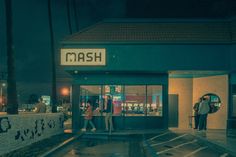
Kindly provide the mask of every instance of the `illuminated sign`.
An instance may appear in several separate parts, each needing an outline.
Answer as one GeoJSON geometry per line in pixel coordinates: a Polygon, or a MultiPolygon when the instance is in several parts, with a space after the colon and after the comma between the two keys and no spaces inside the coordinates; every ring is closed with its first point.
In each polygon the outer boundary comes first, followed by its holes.
{"type": "Polygon", "coordinates": [[[44,100],[43,101],[46,105],[50,105],[51,101],[51,97],[49,96],[44,95],[40,97],[44,100]]]}
{"type": "Polygon", "coordinates": [[[61,49],[61,65],[70,65],[74,66],[78,65],[85,66],[102,66],[106,65],[106,50],[104,49],[61,49]]]}

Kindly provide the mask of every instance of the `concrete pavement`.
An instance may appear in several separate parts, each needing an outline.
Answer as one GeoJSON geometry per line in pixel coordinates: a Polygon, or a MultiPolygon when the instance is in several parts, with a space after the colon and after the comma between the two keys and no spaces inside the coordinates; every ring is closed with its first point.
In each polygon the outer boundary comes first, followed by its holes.
{"type": "Polygon", "coordinates": [[[213,146],[213,147],[217,147],[219,149],[224,150],[230,153],[231,154],[236,156],[236,139],[235,137],[231,137],[227,136],[227,134],[226,130],[214,129],[208,129],[207,131],[199,132],[198,130],[190,129],[178,129],[172,128],[171,131],[178,133],[188,133],[200,139],[213,146]]]}
{"type": "MultiPolygon", "coordinates": [[[[53,150],[49,153],[45,152],[47,154],[42,156],[48,156],[61,154],[69,155],[74,154],[75,157],[80,156],[88,149],[93,152],[97,152],[97,148],[100,151],[102,146],[110,149],[107,150],[113,150],[113,156],[128,156],[127,153],[131,153],[123,146],[127,145],[132,146],[133,144],[129,142],[130,144],[126,143],[122,143],[116,142],[118,140],[122,141],[133,135],[141,138],[146,137],[143,139],[151,139],[151,141],[147,141],[152,148],[150,149],[152,153],[146,157],[164,156],[167,155],[177,156],[182,155],[187,152],[189,157],[193,152],[195,156],[218,156],[223,157],[230,156],[236,156],[236,138],[228,137],[226,135],[226,130],[208,130],[205,132],[200,132],[196,130],[190,129],[172,129],[166,130],[124,130],[112,132],[111,134],[103,131],[90,132],[90,131],[83,133],[79,132],[76,136],[81,135],[84,137],[81,139],[77,139],[78,143],[70,145],[65,149],[62,144],[62,152],[59,146],[58,148],[61,151],[53,150]],[[95,142],[95,145],[92,147],[85,145],[83,147],[79,147],[84,138],[91,142],[92,141],[101,141],[99,142],[95,142]],[[190,143],[183,148],[179,146],[190,143]],[[121,155],[124,150],[125,154],[121,155]],[[115,147],[118,150],[114,150],[115,147]]],[[[112,154],[112,152],[108,152],[102,151],[100,155],[104,157],[104,153],[108,153],[112,154]]],[[[134,150],[130,146],[129,149],[134,150]]],[[[68,146],[65,142],[64,144],[68,146]]]]}

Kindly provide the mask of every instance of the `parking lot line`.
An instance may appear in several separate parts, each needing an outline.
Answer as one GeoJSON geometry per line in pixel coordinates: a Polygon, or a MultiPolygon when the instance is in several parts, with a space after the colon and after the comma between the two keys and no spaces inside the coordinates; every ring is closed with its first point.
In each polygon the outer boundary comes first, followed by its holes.
{"type": "Polygon", "coordinates": [[[147,141],[151,141],[157,138],[165,135],[170,133],[171,132],[168,132],[161,134],[153,137],[147,140],[147,141]]]}
{"type": "Polygon", "coordinates": [[[189,142],[183,143],[174,147],[161,151],[160,152],[156,152],[157,155],[161,154],[172,149],[179,148],[180,147],[188,144],[197,142],[197,140],[195,139],[189,142]]]}
{"type": "Polygon", "coordinates": [[[153,144],[150,146],[155,146],[159,145],[173,141],[183,137],[189,134],[184,134],[180,136],[178,136],[170,140],[158,143],[153,144]]]}
{"type": "Polygon", "coordinates": [[[203,147],[201,147],[197,149],[186,155],[183,157],[187,157],[192,156],[192,155],[197,153],[209,147],[207,146],[203,147]]]}

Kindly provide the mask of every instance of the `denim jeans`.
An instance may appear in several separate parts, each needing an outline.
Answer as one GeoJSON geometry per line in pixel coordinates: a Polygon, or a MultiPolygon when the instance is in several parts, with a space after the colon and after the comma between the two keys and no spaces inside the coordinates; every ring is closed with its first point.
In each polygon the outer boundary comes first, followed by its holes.
{"type": "Polygon", "coordinates": [[[207,122],[207,115],[209,114],[200,114],[199,121],[199,130],[206,130],[207,122]]]}
{"type": "Polygon", "coordinates": [[[94,127],[95,129],[95,126],[92,121],[93,120],[89,120],[85,119],[84,122],[84,127],[82,127],[86,129],[88,124],[89,123],[93,129],[94,127]]]}

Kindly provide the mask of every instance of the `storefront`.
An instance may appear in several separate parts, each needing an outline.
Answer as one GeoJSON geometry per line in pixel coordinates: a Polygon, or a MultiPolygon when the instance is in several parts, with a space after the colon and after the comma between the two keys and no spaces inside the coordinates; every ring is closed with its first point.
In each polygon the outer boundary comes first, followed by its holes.
{"type": "MultiPolygon", "coordinates": [[[[164,106],[163,104],[167,104],[167,98],[168,86],[167,88],[168,76],[165,74],[152,74],[147,78],[143,78],[144,73],[136,74],[110,74],[100,74],[104,75],[105,79],[99,78],[99,74],[90,74],[85,76],[83,75],[81,79],[77,78],[78,84],[73,85],[73,101],[77,101],[79,105],[73,105],[73,114],[73,118],[80,116],[78,115],[84,116],[85,109],[86,107],[86,103],[88,100],[92,102],[93,108],[94,121],[96,125],[97,129],[104,129],[105,127],[103,110],[106,102],[105,101],[108,95],[112,96],[113,112],[113,122],[114,128],[119,130],[126,129],[140,129],[163,128],[168,128],[167,117],[167,105],[164,106]],[[78,114],[76,116],[75,112],[77,110],[78,114]],[[94,80],[91,82],[88,80],[94,80]]],[[[83,118],[74,125],[82,127],[83,123],[83,118]]],[[[80,75],[76,76],[79,77],[80,75]]]]}
{"type": "MultiPolygon", "coordinates": [[[[201,90],[194,87],[201,85],[202,81],[211,79],[218,80],[217,85],[221,82],[224,92],[228,93],[228,74],[229,76],[231,68],[230,58],[235,55],[230,51],[232,42],[230,37],[232,33],[228,28],[231,27],[229,20],[189,21],[188,20],[182,21],[139,21],[125,20],[123,21],[106,21],[99,23],[88,29],[80,32],[69,37],[62,42],[61,51],[61,59],[60,64],[74,79],[72,87],[72,110],[73,114],[72,125],[73,130],[77,130],[81,128],[83,124],[83,119],[84,109],[88,100],[92,101],[94,108],[94,121],[97,128],[104,129],[104,116],[102,112],[107,95],[111,95],[113,102],[113,119],[115,129],[167,129],[171,121],[176,119],[171,113],[169,107],[174,99],[181,107],[177,107],[177,127],[181,124],[186,125],[188,117],[192,111],[192,105],[200,96],[209,93],[219,92],[212,87],[206,90],[204,86],[201,90]],[[190,95],[187,95],[183,88],[183,84],[179,78],[182,78],[187,84],[190,95]],[[182,92],[185,98],[181,97],[175,100],[174,95],[180,96],[178,91],[182,92]],[[221,76],[218,78],[200,78],[200,77],[217,76],[221,76]],[[190,73],[192,78],[186,78],[190,73]],[[175,88],[179,86],[177,90],[175,88]]],[[[226,117],[224,122],[221,127],[226,124],[228,108],[228,94],[227,94],[223,96],[224,109],[222,113],[226,117]]]]}

